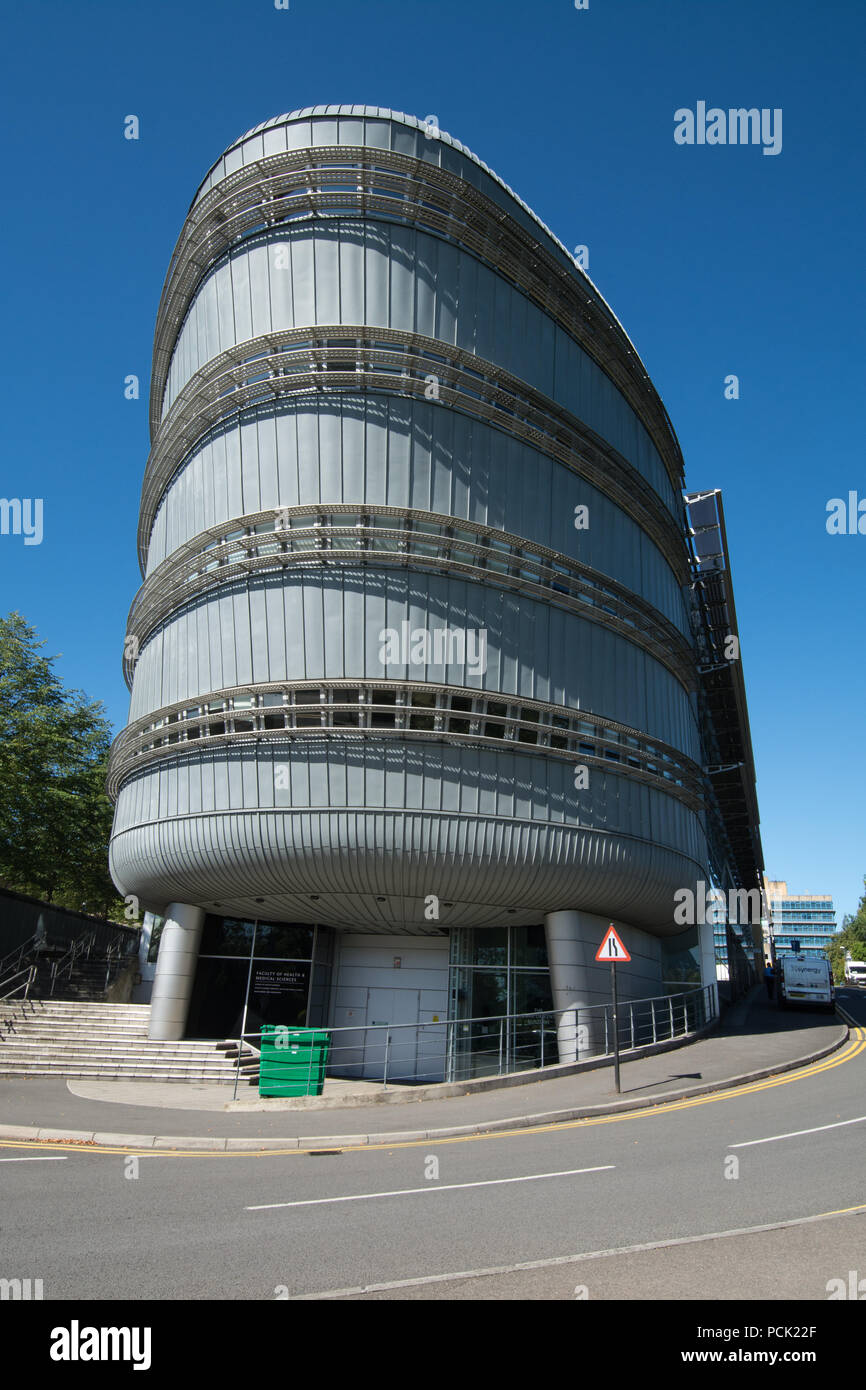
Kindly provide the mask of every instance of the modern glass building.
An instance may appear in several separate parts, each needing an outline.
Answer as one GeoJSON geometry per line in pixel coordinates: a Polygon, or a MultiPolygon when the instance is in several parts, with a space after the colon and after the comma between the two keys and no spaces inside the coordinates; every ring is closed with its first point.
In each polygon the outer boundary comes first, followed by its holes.
{"type": "Polygon", "coordinates": [[[735,618],[720,494],[683,495],[683,458],[665,409],[621,324],[566,248],[487,166],[431,123],[375,107],[330,106],[280,116],[242,137],[215,163],[194,197],[171,259],[157,315],[150,402],[152,445],[144,476],[138,541],[143,579],[125,635],[130,721],[114,745],[109,784],[117,803],[110,862],[118,888],[164,919],[152,995],[151,1036],[228,1036],[237,1028],[249,979],[251,1017],[357,1027],[607,1001],[608,971],[592,959],[609,921],[615,921],[634,959],[620,977],[625,999],[715,980],[712,927],[674,921],[676,890],[703,882],[747,888],[760,883],[761,849],[741,663],[724,648],[735,618]]]}
{"type": "Polygon", "coordinates": [[[825,949],[837,929],[834,903],[831,894],[790,894],[786,881],[767,880],[766,886],[770,915],[769,926],[776,954],[791,952],[793,940],[799,942],[799,950],[802,955],[814,958],[823,958],[825,949]]]}

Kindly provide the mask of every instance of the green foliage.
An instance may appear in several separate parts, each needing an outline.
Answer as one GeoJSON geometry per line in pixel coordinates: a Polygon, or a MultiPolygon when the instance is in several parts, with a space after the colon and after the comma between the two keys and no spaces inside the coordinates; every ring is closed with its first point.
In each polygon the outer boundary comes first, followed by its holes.
{"type": "MultiPolygon", "coordinates": [[[[853,960],[866,960],[866,891],[861,897],[857,912],[852,916],[848,915],[844,918],[842,928],[832,939],[825,949],[825,955],[830,960],[835,981],[838,985],[844,981],[845,961],[846,950],[850,952],[853,960]]],[[[866,890],[866,877],[864,878],[864,890],[866,890]]]]}
{"type": "Polygon", "coordinates": [[[111,731],[100,704],[89,702],[80,691],[66,690],[52,667],[55,659],[42,656],[35,629],[15,612],[0,621],[0,881],[7,887],[65,906],[123,919],[122,906],[108,872],[107,854],[112,818],[112,806],[104,790],[111,731]]]}

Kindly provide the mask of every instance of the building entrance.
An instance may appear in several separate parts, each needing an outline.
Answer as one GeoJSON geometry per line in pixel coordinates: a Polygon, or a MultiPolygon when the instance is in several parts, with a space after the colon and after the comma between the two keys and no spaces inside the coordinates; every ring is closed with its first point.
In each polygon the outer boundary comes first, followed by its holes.
{"type": "Polygon", "coordinates": [[[206,916],[186,1030],[188,1038],[226,1039],[238,1037],[243,1024],[245,999],[247,1003],[245,1032],[255,1032],[264,1023],[303,1028],[308,1022],[316,928],[302,924],[259,922],[210,915],[206,916]]]}
{"type": "Polygon", "coordinates": [[[553,1018],[541,1014],[552,1009],[552,1002],[544,926],[455,929],[451,937],[451,1017],[456,1021],[453,1027],[453,1080],[537,1067],[557,1060],[556,1030],[553,1018]],[[520,1019],[513,1015],[531,1015],[520,1019]]]}

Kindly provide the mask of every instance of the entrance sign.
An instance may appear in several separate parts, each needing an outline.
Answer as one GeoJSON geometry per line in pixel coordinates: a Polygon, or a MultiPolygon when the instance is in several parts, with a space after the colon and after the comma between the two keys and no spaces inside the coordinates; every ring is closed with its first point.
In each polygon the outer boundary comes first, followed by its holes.
{"type": "Polygon", "coordinates": [[[596,962],[626,963],[631,961],[631,957],[625,947],[614,926],[611,924],[595,956],[596,962]]]}
{"type": "Polygon", "coordinates": [[[306,967],[274,965],[255,965],[251,994],[255,996],[275,996],[281,999],[292,996],[299,990],[306,990],[308,986],[308,972],[306,967]]]}

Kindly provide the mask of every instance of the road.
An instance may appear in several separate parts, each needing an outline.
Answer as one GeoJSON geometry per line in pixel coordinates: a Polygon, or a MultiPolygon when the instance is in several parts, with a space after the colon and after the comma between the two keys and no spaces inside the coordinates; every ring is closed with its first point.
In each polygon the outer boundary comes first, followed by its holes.
{"type": "Polygon", "coordinates": [[[269,1299],[322,1297],[361,1299],[787,1298],[827,1300],[829,1282],[857,1273],[866,1296],[866,992],[845,989],[838,1001],[858,1025],[845,1048],[809,1068],[723,1093],[641,1111],[531,1130],[437,1142],[265,1156],[96,1153],[67,1147],[0,1145],[0,1276],[42,1279],[45,1299],[269,1299]]]}

